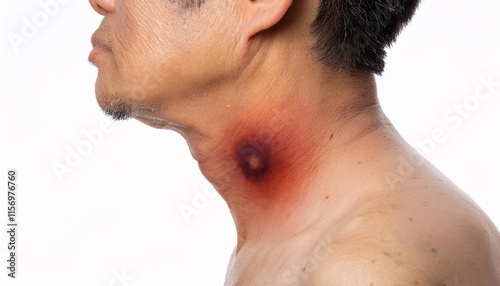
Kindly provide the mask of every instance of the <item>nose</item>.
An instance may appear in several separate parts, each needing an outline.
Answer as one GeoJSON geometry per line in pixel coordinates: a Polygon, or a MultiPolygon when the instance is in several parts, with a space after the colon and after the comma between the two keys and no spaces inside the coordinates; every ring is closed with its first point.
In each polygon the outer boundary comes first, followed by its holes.
{"type": "Polygon", "coordinates": [[[116,5],[115,0],[89,0],[90,3],[93,9],[98,13],[104,16],[108,13],[111,13],[115,11],[116,7],[116,5]]]}

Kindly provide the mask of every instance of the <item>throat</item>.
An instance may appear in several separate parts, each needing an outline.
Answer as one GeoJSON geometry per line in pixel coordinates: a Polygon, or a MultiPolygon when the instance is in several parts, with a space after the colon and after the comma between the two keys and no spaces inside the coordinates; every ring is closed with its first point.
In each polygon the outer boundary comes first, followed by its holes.
{"type": "Polygon", "coordinates": [[[334,108],[327,106],[322,102],[309,103],[304,100],[299,102],[287,102],[271,105],[273,109],[266,109],[264,104],[238,110],[220,122],[212,136],[200,136],[191,141],[193,154],[203,174],[212,184],[227,203],[236,225],[239,240],[262,239],[272,237],[282,237],[299,233],[311,225],[339,199],[336,195],[346,176],[338,173],[343,163],[349,163],[351,159],[345,157],[346,147],[371,130],[377,128],[377,110],[357,108],[352,111],[339,105],[334,108]],[[340,116],[347,113],[346,119],[340,116]]]}
{"type": "Polygon", "coordinates": [[[198,162],[201,171],[227,203],[236,225],[239,237],[264,237],[266,232],[284,233],[293,231],[291,225],[297,228],[303,228],[317,220],[316,216],[326,208],[326,202],[336,201],[335,188],[346,178],[331,172],[344,162],[336,161],[345,145],[351,144],[356,137],[371,127],[378,117],[375,94],[371,87],[371,79],[360,85],[360,89],[350,89],[350,85],[340,84],[343,80],[331,77],[327,83],[310,80],[306,74],[304,79],[298,76],[296,82],[274,80],[276,75],[272,76],[272,85],[253,86],[243,92],[240,97],[225,93],[216,97],[208,97],[213,101],[208,104],[199,117],[187,120],[185,135],[193,155],[198,162]],[[312,89],[305,94],[308,85],[312,89]]]}

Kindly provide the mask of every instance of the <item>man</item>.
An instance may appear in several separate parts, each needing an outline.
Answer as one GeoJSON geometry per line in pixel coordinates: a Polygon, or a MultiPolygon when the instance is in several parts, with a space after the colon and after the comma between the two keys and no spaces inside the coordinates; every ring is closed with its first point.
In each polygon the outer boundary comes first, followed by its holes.
{"type": "Polygon", "coordinates": [[[89,58],[99,69],[96,87],[97,100],[105,112],[116,119],[134,118],[154,127],[175,130],[185,138],[203,173],[227,202],[236,225],[238,236],[237,246],[231,258],[225,285],[500,285],[500,236],[498,230],[478,206],[443,175],[421,157],[404,141],[381,111],[377,100],[374,74],[381,74],[384,67],[385,48],[393,42],[403,26],[409,21],[419,0],[169,0],[124,1],[120,0],[90,0],[92,7],[105,18],[92,38],[94,48],[89,58]]]}

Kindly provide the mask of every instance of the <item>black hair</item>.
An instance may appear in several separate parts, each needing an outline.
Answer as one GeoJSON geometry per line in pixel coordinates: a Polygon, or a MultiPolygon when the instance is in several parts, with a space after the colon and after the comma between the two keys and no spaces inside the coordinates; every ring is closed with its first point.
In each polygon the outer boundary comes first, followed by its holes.
{"type": "Polygon", "coordinates": [[[380,74],[384,71],[386,53],[385,49],[393,43],[402,29],[411,19],[418,5],[421,0],[321,0],[316,19],[311,25],[312,33],[317,40],[312,50],[319,60],[326,65],[336,69],[355,73],[360,72],[367,72],[380,74]]]}

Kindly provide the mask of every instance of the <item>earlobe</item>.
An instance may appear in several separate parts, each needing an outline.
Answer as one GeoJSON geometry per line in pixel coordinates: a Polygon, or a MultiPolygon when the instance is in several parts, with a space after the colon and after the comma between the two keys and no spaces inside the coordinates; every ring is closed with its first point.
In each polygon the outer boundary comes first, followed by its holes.
{"type": "Polygon", "coordinates": [[[247,2],[249,10],[250,16],[249,14],[248,20],[245,26],[245,35],[247,39],[249,39],[261,32],[271,28],[280,22],[292,4],[293,0],[243,0],[247,2]]]}

